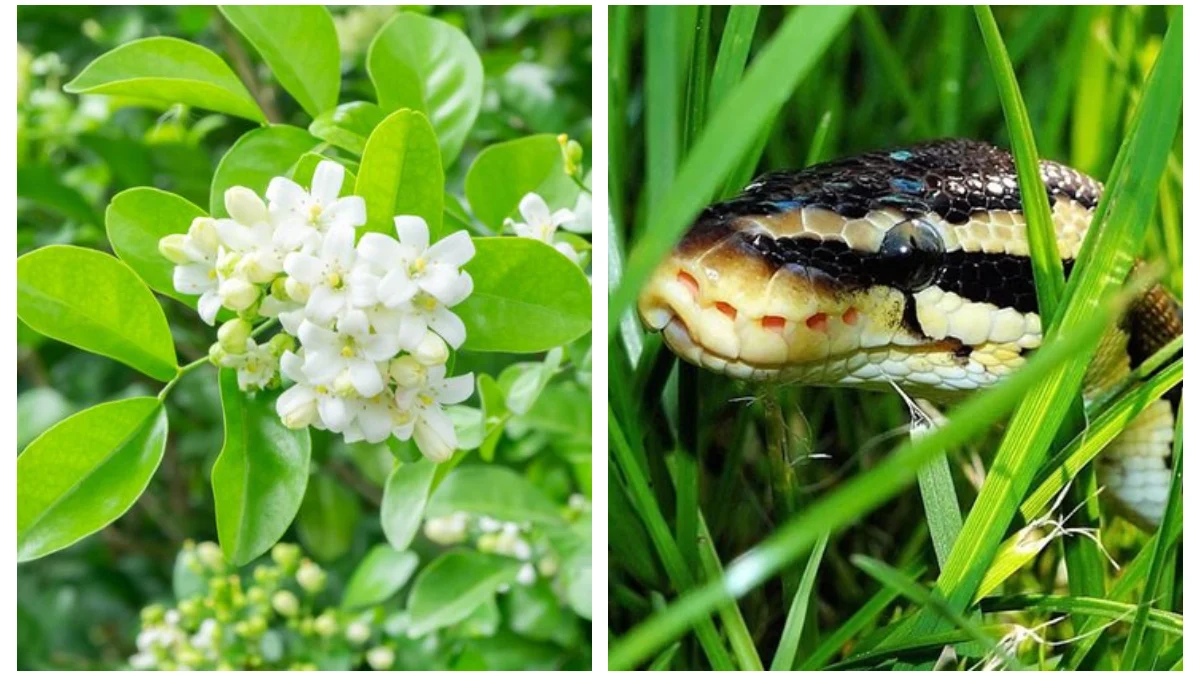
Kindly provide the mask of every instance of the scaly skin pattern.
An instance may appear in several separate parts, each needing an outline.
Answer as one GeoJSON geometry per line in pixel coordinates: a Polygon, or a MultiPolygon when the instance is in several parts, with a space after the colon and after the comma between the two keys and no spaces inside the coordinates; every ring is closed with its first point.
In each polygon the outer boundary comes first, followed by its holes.
{"type": "MultiPolygon", "coordinates": [[[[879,389],[898,385],[914,396],[944,401],[992,384],[1021,366],[1043,339],[1019,189],[1011,154],[988,144],[965,140],[944,140],[844,159],[793,172],[763,175],[732,200],[709,206],[655,273],[639,298],[639,313],[648,328],[662,332],[669,347],[685,361],[735,378],[879,389]]],[[[1161,519],[1170,477],[1172,406],[1165,401],[1146,410],[1106,451],[1098,464],[1100,476],[1133,520],[1149,525],[1161,519]]],[[[1101,351],[1088,381],[1113,381],[1182,330],[1181,309],[1158,288],[1137,305],[1101,351]]],[[[1103,189],[1099,182],[1071,168],[1044,160],[1040,165],[1064,267],[1069,273],[1103,189]]]]}

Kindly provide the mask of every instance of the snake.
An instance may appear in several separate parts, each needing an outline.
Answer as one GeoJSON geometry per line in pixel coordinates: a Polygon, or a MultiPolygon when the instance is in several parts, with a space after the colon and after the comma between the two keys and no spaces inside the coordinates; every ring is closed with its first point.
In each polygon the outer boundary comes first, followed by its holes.
{"type": "MultiPolygon", "coordinates": [[[[946,403],[993,385],[1023,366],[1042,343],[1043,331],[1020,189],[1012,153],[989,143],[964,139],[945,139],[848,157],[794,171],[777,171],[755,178],[740,194],[705,208],[667,257],[658,265],[638,297],[638,313],[648,330],[661,332],[666,346],[684,361],[731,378],[803,385],[885,390],[896,386],[910,396],[946,403]]],[[[1127,520],[1148,529],[1162,520],[1172,477],[1172,448],[1179,395],[1178,386],[1139,413],[1096,458],[1096,478],[1127,520]]],[[[1182,331],[1182,304],[1159,284],[1141,294],[1102,340],[1085,378],[1084,399],[1095,400],[1182,331]]],[[[1043,159],[1039,163],[1064,272],[1069,276],[1104,190],[1101,182],[1066,165],[1043,159]]]]}

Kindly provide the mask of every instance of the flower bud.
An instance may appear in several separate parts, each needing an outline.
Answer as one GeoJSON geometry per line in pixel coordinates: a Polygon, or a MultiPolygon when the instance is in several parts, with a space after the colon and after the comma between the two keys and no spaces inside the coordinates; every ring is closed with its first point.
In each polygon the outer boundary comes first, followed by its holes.
{"type": "Polygon", "coordinates": [[[196,548],[196,554],[198,559],[207,567],[211,570],[217,572],[222,572],[225,568],[225,559],[218,545],[209,541],[205,541],[198,544],[196,548]]]}
{"type": "Polygon", "coordinates": [[[260,586],[253,586],[246,591],[246,598],[248,603],[254,605],[263,605],[267,600],[267,590],[260,586]]]}
{"type": "Polygon", "coordinates": [[[538,561],[537,569],[540,574],[545,577],[550,577],[555,575],[558,569],[558,563],[555,557],[548,555],[538,561]]]}
{"type": "Polygon", "coordinates": [[[161,605],[153,604],[143,608],[140,615],[141,621],[144,626],[152,626],[162,622],[165,614],[165,610],[161,605]]]}
{"type": "Polygon", "coordinates": [[[449,351],[445,343],[441,338],[431,331],[427,331],[427,333],[418,345],[413,355],[417,361],[426,366],[434,366],[446,363],[449,357],[449,351]]]}
{"type": "Polygon", "coordinates": [[[193,262],[187,251],[188,238],[185,235],[176,233],[168,235],[159,240],[158,249],[162,256],[171,262],[177,265],[184,265],[193,262]]]}
{"type": "Polygon", "coordinates": [[[310,426],[316,421],[318,414],[318,405],[316,399],[309,399],[294,403],[290,408],[280,407],[277,402],[277,410],[284,425],[290,429],[301,429],[310,426]]]}
{"type": "Polygon", "coordinates": [[[457,513],[446,516],[427,519],[424,529],[425,536],[435,543],[442,545],[451,545],[466,541],[466,515],[462,513],[457,513]]]}
{"type": "Polygon", "coordinates": [[[311,293],[311,287],[288,276],[284,283],[284,287],[289,298],[298,303],[306,303],[311,293]]]}
{"type": "Polygon", "coordinates": [[[439,463],[449,460],[455,452],[457,440],[452,427],[448,437],[444,437],[431,425],[422,418],[416,422],[414,429],[414,439],[418,447],[424,456],[432,462],[439,463]]]}
{"type": "Polygon", "coordinates": [[[301,562],[298,570],[296,573],[296,579],[300,586],[306,591],[311,594],[315,594],[323,590],[326,582],[326,572],[310,560],[305,559],[301,562]]]}
{"type": "Polygon", "coordinates": [[[228,354],[218,341],[209,347],[208,357],[211,363],[216,366],[221,367],[223,362],[227,359],[228,354]]]}
{"type": "Polygon", "coordinates": [[[369,665],[375,670],[390,670],[395,660],[395,654],[391,648],[384,646],[378,646],[367,651],[366,658],[369,665]]]}
{"type": "Polygon", "coordinates": [[[370,639],[371,633],[371,629],[369,625],[361,621],[356,621],[347,627],[345,633],[346,639],[353,644],[360,645],[370,639]]]}
{"type": "Polygon", "coordinates": [[[281,357],[283,353],[295,350],[295,340],[291,335],[281,332],[272,337],[267,344],[268,351],[277,359],[281,357]]]}
{"type": "Polygon", "coordinates": [[[480,552],[487,553],[494,553],[497,549],[499,537],[496,533],[485,533],[480,536],[476,543],[477,548],[480,552]]]}
{"type": "Polygon", "coordinates": [[[272,282],[279,272],[267,257],[258,253],[249,253],[242,258],[237,267],[239,273],[252,283],[261,284],[272,282]]]}
{"type": "Polygon", "coordinates": [[[220,239],[216,228],[214,219],[207,217],[197,217],[193,221],[189,228],[188,235],[192,242],[203,251],[215,253],[220,245],[220,239]]]}
{"type": "Polygon", "coordinates": [[[258,195],[247,187],[235,186],[225,191],[224,200],[226,209],[233,219],[244,225],[254,225],[266,221],[268,217],[268,210],[266,205],[258,195]]]}
{"type": "Polygon", "coordinates": [[[253,328],[249,321],[240,318],[236,318],[224,323],[218,330],[218,341],[228,354],[244,354],[253,328]]]}
{"type": "Polygon", "coordinates": [[[425,383],[426,369],[413,355],[405,355],[392,360],[389,369],[389,373],[396,384],[401,388],[410,389],[419,387],[425,383]]]}
{"type": "Polygon", "coordinates": [[[519,569],[516,579],[517,583],[527,586],[531,585],[537,580],[537,574],[532,564],[526,563],[519,569]]]}
{"type": "Polygon", "coordinates": [[[327,610],[317,617],[314,623],[314,628],[317,634],[327,638],[331,637],[337,633],[338,629],[338,624],[335,616],[332,610],[327,610]]]}
{"type": "Polygon", "coordinates": [[[245,280],[236,278],[225,279],[219,286],[219,295],[224,306],[235,311],[240,311],[248,309],[259,299],[259,288],[245,280]]]}
{"type": "Polygon", "coordinates": [[[274,562],[279,565],[285,574],[290,574],[294,572],[301,558],[301,552],[299,547],[295,544],[283,543],[279,543],[271,548],[271,557],[274,562]]]}
{"type": "Polygon", "coordinates": [[[299,602],[296,596],[291,592],[286,590],[282,590],[277,592],[272,596],[271,603],[276,612],[285,617],[293,617],[299,612],[299,602]]]}

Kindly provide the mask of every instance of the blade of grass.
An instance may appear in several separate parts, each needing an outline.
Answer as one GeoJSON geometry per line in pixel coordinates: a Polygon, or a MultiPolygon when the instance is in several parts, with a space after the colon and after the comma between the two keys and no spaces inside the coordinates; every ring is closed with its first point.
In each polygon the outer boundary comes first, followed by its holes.
{"type": "Polygon", "coordinates": [[[1158,599],[1164,568],[1171,560],[1168,554],[1171,543],[1170,538],[1162,536],[1169,523],[1182,522],[1182,435],[1183,409],[1181,405],[1177,413],[1174,452],[1174,465],[1170,491],[1163,519],[1155,545],[1149,573],[1144,585],[1141,599],[1122,654],[1121,665],[1123,670],[1132,670],[1135,666],[1152,607],[1158,599]]]}
{"type": "MultiPolygon", "coordinates": [[[[953,630],[910,640],[901,645],[863,652],[843,661],[832,664],[827,670],[859,671],[877,668],[891,659],[902,659],[908,657],[918,658],[925,661],[941,652],[945,647],[975,642],[975,637],[962,630],[953,630]]],[[[980,632],[998,641],[1012,630],[1007,626],[989,625],[979,627],[980,632]]]]}
{"type": "MultiPolygon", "coordinates": [[[[869,470],[846,481],[842,487],[813,503],[807,510],[780,526],[762,542],[730,564],[723,579],[709,582],[680,596],[668,607],[631,630],[611,644],[609,664],[611,670],[627,670],[642,662],[721,605],[748,592],[807,552],[824,531],[836,532],[907,488],[915,479],[919,467],[981,433],[1005,415],[1046,372],[1079,353],[1080,348],[1095,341],[1120,312],[1128,298],[1122,295],[1103,305],[1073,331],[1038,351],[1027,365],[996,386],[965,401],[949,415],[948,424],[914,442],[908,441],[869,470]]],[[[620,427],[610,422],[610,436],[622,439],[620,427]]],[[[663,522],[663,534],[673,547],[673,542],[663,522]]],[[[642,487],[650,500],[649,486],[642,487]]]]}
{"type": "Polygon", "coordinates": [[[713,71],[708,97],[708,114],[714,114],[719,106],[742,76],[751,46],[760,10],[759,5],[736,5],[729,8],[713,71]]]}
{"type": "Polygon", "coordinates": [[[711,198],[753,141],[758,137],[765,122],[773,117],[849,18],[853,8],[828,6],[807,6],[791,10],[775,35],[759,53],[743,79],[729,91],[682,164],[674,182],[664,198],[647,202],[652,214],[647,222],[654,223],[630,253],[625,276],[610,297],[608,329],[611,336],[621,315],[631,304],[653,269],[679,238],[692,219],[711,198]]]}
{"type": "Polygon", "coordinates": [[[804,628],[818,569],[829,538],[829,533],[827,532],[818,539],[813,548],[799,585],[795,593],[784,627],[780,642],[772,660],[770,670],[775,671],[789,671],[793,670],[800,638],[804,628]]]}
{"type": "Polygon", "coordinates": [[[677,7],[656,5],[646,8],[645,50],[645,99],[646,195],[647,203],[652,205],[664,198],[674,179],[679,160],[682,131],[680,124],[682,117],[679,80],[681,47],[679,30],[676,21],[677,7]]]}
{"type": "Polygon", "coordinates": [[[877,560],[861,555],[852,555],[851,562],[881,583],[893,587],[910,600],[939,615],[973,638],[976,643],[990,653],[1001,658],[1014,670],[1019,670],[1020,666],[1008,652],[1000,648],[997,641],[984,631],[979,623],[964,616],[952,607],[935,591],[931,592],[893,568],[877,560]]]}
{"type": "Polygon", "coordinates": [[[826,110],[820,119],[815,129],[809,145],[805,161],[805,166],[811,166],[818,163],[825,155],[829,138],[829,132],[832,122],[832,110],[826,110]]]}
{"type": "MultiPolygon", "coordinates": [[[[1056,314],[1050,322],[1042,350],[1072,336],[1105,297],[1112,293],[1126,276],[1145,233],[1156,189],[1179,124],[1182,105],[1182,55],[1179,23],[1173,20],[1135,116],[1132,133],[1124,142],[1056,314]]],[[[954,608],[960,611],[970,604],[1001,540],[1073,400],[1077,398],[1086,368],[1097,342],[1083,343],[1075,358],[1046,371],[1026,394],[1009,425],[988,475],[937,584],[954,608]]],[[[924,612],[915,626],[916,633],[936,631],[943,622],[924,612]]]]}
{"type": "MultiPolygon", "coordinates": [[[[615,457],[629,487],[634,506],[645,523],[655,547],[673,585],[678,591],[683,592],[693,585],[693,579],[681,553],[670,533],[670,529],[660,510],[649,485],[610,407],[609,416],[610,450],[615,457]]],[[[702,647],[712,667],[719,670],[732,670],[732,661],[710,617],[704,616],[694,624],[694,629],[702,647]]]]}
{"type": "MultiPolygon", "coordinates": [[[[756,646],[737,603],[732,600],[718,607],[718,613],[723,625],[735,659],[740,670],[747,671],[764,671],[763,665],[758,655],[756,646]]],[[[711,535],[704,517],[701,513],[699,517],[700,537],[700,556],[704,581],[711,582],[719,579],[725,574],[714,546],[711,535]]]]}
{"type": "Polygon", "coordinates": [[[962,517],[957,498],[948,459],[943,455],[924,466],[918,473],[918,483],[939,568],[943,566],[962,527],[962,517]]]}
{"type": "Polygon", "coordinates": [[[695,24],[692,30],[693,36],[693,44],[687,70],[688,74],[684,127],[685,135],[683,151],[687,151],[695,141],[706,119],[708,89],[709,55],[712,7],[708,5],[697,6],[697,15],[695,24]]]}
{"type": "Polygon", "coordinates": [[[671,667],[671,662],[680,649],[681,644],[677,642],[666,649],[659,655],[654,660],[650,665],[648,670],[655,671],[664,671],[673,670],[671,667]]]}
{"type": "Polygon", "coordinates": [[[914,128],[919,136],[927,136],[931,134],[929,123],[929,115],[915,93],[903,67],[905,61],[892,43],[876,9],[871,6],[861,6],[858,13],[866,34],[868,43],[875,52],[877,62],[906,108],[914,128]]]}
{"type": "MultiPolygon", "coordinates": [[[[630,21],[631,7],[626,5],[613,5],[609,7],[610,23],[610,33],[608,79],[609,103],[608,123],[609,141],[609,168],[608,177],[610,222],[626,223],[626,180],[627,176],[626,159],[626,130],[628,126],[627,94],[631,87],[629,68],[630,34],[630,21]]],[[[610,265],[614,241],[610,233],[610,265]]],[[[610,284],[614,281],[610,275],[610,284]]]]}
{"type": "MultiPolygon", "coordinates": [[[[1095,616],[1128,623],[1135,623],[1143,606],[1090,597],[1035,594],[1022,595],[993,597],[982,600],[980,609],[985,613],[1016,611],[1042,611],[1052,613],[1082,614],[1088,616],[1095,616]]],[[[1156,609],[1146,611],[1147,625],[1155,630],[1178,636],[1183,636],[1183,616],[1177,613],[1156,609]]]]}
{"type": "Polygon", "coordinates": [[[957,134],[961,115],[961,100],[963,88],[965,40],[969,34],[967,7],[959,6],[945,6],[941,13],[945,21],[939,46],[941,63],[941,78],[938,88],[938,135],[949,137],[957,134]]]}
{"type": "Polygon", "coordinates": [[[699,569],[698,532],[698,508],[699,480],[698,455],[700,448],[698,432],[700,427],[699,412],[698,369],[681,361],[678,366],[678,378],[677,383],[680,439],[674,457],[674,473],[676,488],[676,505],[675,518],[677,543],[689,567],[693,571],[699,569]]]}

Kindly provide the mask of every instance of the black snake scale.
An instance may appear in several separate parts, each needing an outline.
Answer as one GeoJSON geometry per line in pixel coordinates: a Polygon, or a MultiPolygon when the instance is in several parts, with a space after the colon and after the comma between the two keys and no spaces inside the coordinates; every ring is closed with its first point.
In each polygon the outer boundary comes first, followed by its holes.
{"type": "MultiPolygon", "coordinates": [[[[793,381],[804,384],[881,388],[897,384],[916,396],[944,399],[990,385],[1019,366],[1041,343],[1041,325],[1015,167],[1010,153],[985,142],[953,139],[863,154],[791,172],[773,172],[757,178],[739,195],[706,208],[643,290],[638,308],[647,327],[663,331],[669,347],[685,360],[737,378],[793,381]]],[[[1165,503],[1173,419],[1172,403],[1164,399],[1150,406],[1100,458],[1100,474],[1137,521],[1156,522],[1165,503]]],[[[1181,308],[1166,291],[1157,287],[1136,303],[1102,349],[1093,368],[1108,382],[1182,332],[1181,308]]],[[[1043,160],[1041,168],[1065,270],[1069,273],[1104,186],[1096,180],[1064,165],[1043,160]]]]}

